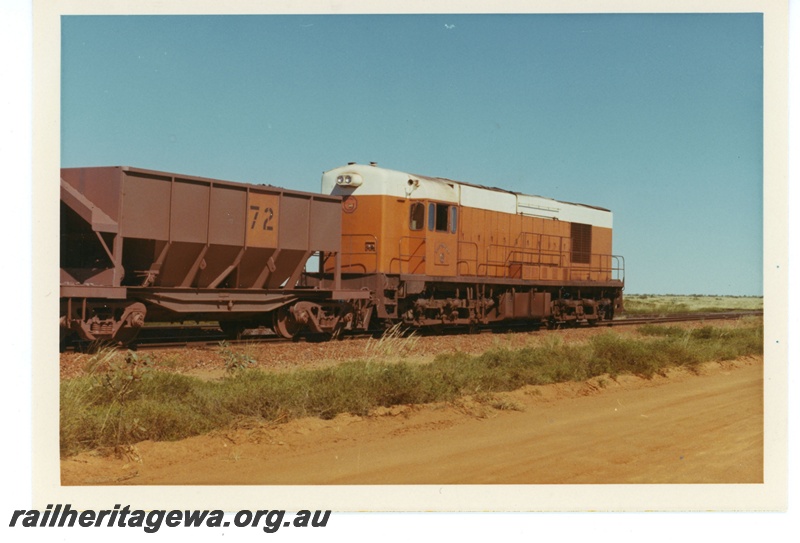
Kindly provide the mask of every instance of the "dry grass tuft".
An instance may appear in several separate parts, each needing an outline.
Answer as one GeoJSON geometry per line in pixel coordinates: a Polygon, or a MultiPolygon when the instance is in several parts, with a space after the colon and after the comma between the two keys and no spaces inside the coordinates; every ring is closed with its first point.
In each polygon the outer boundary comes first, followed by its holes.
{"type": "Polygon", "coordinates": [[[419,338],[415,332],[408,333],[408,329],[401,323],[397,323],[385,331],[378,339],[370,338],[365,347],[365,355],[367,360],[397,360],[406,358],[415,352],[419,338]]]}

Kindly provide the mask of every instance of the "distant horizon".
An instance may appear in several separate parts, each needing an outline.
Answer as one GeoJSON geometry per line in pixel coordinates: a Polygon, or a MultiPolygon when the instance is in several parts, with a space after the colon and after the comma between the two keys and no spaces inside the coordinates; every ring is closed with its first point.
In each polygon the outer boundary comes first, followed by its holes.
{"type": "Polygon", "coordinates": [[[704,297],[708,298],[712,297],[729,298],[763,298],[763,295],[751,295],[719,294],[698,294],[694,293],[690,294],[668,293],[634,293],[624,292],[623,296],[644,296],[685,297],[704,297]]]}

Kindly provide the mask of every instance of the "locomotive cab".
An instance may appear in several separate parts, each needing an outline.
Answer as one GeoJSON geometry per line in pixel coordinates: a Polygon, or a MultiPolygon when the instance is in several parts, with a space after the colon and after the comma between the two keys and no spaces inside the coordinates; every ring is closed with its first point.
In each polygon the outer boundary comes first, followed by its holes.
{"type": "Polygon", "coordinates": [[[434,276],[451,277],[457,275],[458,215],[458,206],[440,202],[427,202],[427,208],[428,216],[426,234],[426,272],[434,276]]]}
{"type": "Polygon", "coordinates": [[[341,265],[343,274],[410,274],[452,277],[457,276],[459,197],[458,184],[383,169],[373,165],[350,165],[323,173],[322,192],[342,197],[342,242],[341,265]]]}

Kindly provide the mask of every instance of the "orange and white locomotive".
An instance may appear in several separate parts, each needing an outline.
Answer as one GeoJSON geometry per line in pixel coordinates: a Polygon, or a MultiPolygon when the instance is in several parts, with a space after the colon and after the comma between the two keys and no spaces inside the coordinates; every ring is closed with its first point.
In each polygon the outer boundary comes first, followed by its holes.
{"type": "MultiPolygon", "coordinates": [[[[478,325],[504,321],[518,321],[551,326],[609,320],[621,309],[624,280],[624,259],[612,254],[612,213],[606,209],[434,177],[421,176],[370,165],[350,164],[323,173],[321,192],[342,197],[342,242],[339,256],[344,288],[359,288],[373,292],[372,309],[367,319],[421,326],[442,325],[478,325]]],[[[330,272],[333,264],[324,264],[323,269],[330,272]]]]}

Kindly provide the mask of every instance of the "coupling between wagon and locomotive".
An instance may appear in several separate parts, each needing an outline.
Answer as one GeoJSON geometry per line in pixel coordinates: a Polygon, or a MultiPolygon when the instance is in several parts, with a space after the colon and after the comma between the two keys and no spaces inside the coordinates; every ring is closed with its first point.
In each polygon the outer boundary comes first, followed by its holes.
{"type": "Polygon", "coordinates": [[[456,181],[352,163],[323,173],[321,194],[126,167],[63,169],[61,177],[61,334],[124,343],[131,341],[144,322],[219,321],[222,329],[236,335],[251,327],[267,327],[288,338],[305,333],[337,335],[344,331],[380,330],[400,321],[422,327],[491,325],[510,321],[552,326],[611,320],[622,308],[624,260],[611,252],[612,218],[610,210],[456,181]],[[314,255],[318,270],[308,269],[314,255]]]}

